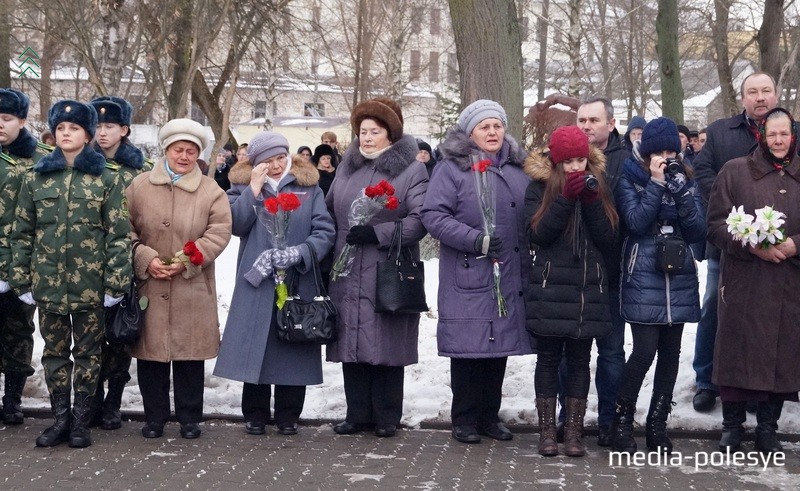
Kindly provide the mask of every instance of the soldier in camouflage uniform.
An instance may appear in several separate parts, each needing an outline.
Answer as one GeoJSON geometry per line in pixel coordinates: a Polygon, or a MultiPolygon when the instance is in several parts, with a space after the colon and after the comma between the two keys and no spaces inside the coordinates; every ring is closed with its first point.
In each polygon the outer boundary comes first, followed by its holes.
{"type": "Polygon", "coordinates": [[[20,424],[24,421],[21,409],[21,398],[26,379],[34,373],[31,363],[33,347],[33,315],[36,307],[23,303],[10,288],[11,258],[10,237],[14,222],[17,198],[24,174],[47,153],[25,127],[29,104],[28,96],[13,89],[0,89],[0,145],[2,149],[0,156],[0,372],[4,373],[4,394],[2,398],[2,420],[4,424],[20,424]]]}
{"type": "Polygon", "coordinates": [[[17,201],[17,219],[12,234],[12,269],[10,283],[23,301],[39,307],[39,326],[45,343],[42,360],[55,421],[36,441],[37,446],[54,446],[68,440],[71,447],[91,446],[89,423],[92,397],[95,393],[100,372],[101,350],[104,334],[104,308],[118,303],[128,288],[131,277],[129,223],[123,197],[124,189],[117,173],[107,170],[105,158],[88,146],[96,127],[97,113],[91,105],[65,99],[53,105],[48,113],[48,126],[56,136],[57,147],[53,153],[41,159],[24,178],[17,201]],[[74,403],[70,412],[71,393],[74,388],[74,403]]]}
{"type": "MultiPolygon", "coordinates": [[[[146,161],[141,151],[132,144],[128,137],[133,109],[130,103],[121,97],[103,96],[90,101],[98,115],[98,125],[93,148],[106,156],[106,168],[118,174],[124,187],[128,186],[135,176],[142,172],[152,170],[152,161],[146,161]]],[[[129,372],[132,358],[129,347],[123,344],[106,341],[102,344],[102,366],[93,403],[91,426],[99,425],[105,430],[113,430],[121,427],[121,417],[120,410],[122,394],[125,386],[131,378],[129,372]],[[108,393],[105,395],[104,384],[108,381],[108,393]]],[[[106,309],[107,319],[118,306],[106,309]]]]}

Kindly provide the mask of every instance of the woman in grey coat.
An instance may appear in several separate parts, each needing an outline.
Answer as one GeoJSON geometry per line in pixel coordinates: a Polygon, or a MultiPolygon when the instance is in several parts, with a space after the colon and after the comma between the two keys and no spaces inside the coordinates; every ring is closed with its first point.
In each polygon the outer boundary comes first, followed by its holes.
{"type": "Polygon", "coordinates": [[[312,247],[318,258],[324,257],[332,245],[335,232],[333,222],[325,206],[323,194],[318,186],[319,174],[314,165],[302,159],[288,161],[289,143],[283,136],[273,132],[262,132],[255,136],[248,147],[249,161],[238,162],[229,173],[231,188],[228,193],[233,219],[233,234],[241,238],[235,288],[214,374],[229,379],[243,381],[242,409],[248,434],[263,435],[270,416],[271,385],[275,385],[274,421],[280,434],[289,435],[297,433],[297,423],[303,407],[306,385],[322,384],[321,350],[318,344],[293,344],[282,341],[276,335],[276,304],[273,271],[279,269],[294,269],[287,274],[299,274],[298,288],[301,299],[310,300],[316,295],[311,259],[312,247]],[[303,204],[290,214],[286,249],[278,250],[272,236],[257,215],[265,199],[280,193],[294,193],[303,204]]]}
{"type": "Polygon", "coordinates": [[[338,309],[339,340],[327,346],[328,361],[342,362],[347,410],[346,420],[333,427],[337,434],[350,434],[374,428],[377,436],[393,437],[402,414],[404,366],[418,362],[417,350],[419,314],[380,314],[374,312],[377,268],[378,261],[385,260],[397,219],[403,222],[402,246],[410,246],[415,257],[419,256],[418,242],[426,233],[419,216],[429,180],[425,167],[416,162],[417,144],[413,137],[403,134],[403,117],[399,105],[391,99],[377,98],[359,103],[351,114],[351,125],[358,136],[346,151],[326,198],[327,205],[336,222],[337,232],[334,255],[338,255],[346,243],[357,246],[350,274],[331,282],[330,293],[338,309]],[[376,184],[382,180],[388,180],[394,188],[399,205],[395,210],[383,209],[365,224],[350,227],[348,216],[351,205],[366,186],[376,184]]]}
{"type": "Polygon", "coordinates": [[[508,356],[532,353],[531,338],[525,328],[525,310],[521,278],[528,277],[530,266],[524,209],[526,189],[530,180],[521,169],[526,153],[506,132],[506,112],[495,101],[479,100],[465,108],[439,148],[442,156],[433,175],[422,213],[423,223],[432,236],[441,241],[439,269],[439,319],[437,335],[439,354],[451,358],[451,373],[453,438],[464,443],[479,443],[481,434],[499,440],[511,440],[512,435],[499,420],[503,380],[508,356]],[[484,232],[470,156],[482,151],[492,162],[486,173],[494,188],[496,219],[495,233],[488,237],[484,232]],[[507,316],[500,316],[493,290],[493,258],[499,262],[501,274],[500,289],[507,306],[507,316]]]}

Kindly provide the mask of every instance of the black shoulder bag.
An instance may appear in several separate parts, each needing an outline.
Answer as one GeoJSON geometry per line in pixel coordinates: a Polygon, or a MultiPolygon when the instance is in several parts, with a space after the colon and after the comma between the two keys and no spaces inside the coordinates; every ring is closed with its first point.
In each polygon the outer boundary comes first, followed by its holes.
{"type": "Polygon", "coordinates": [[[425,312],[429,310],[426,301],[424,286],[424,265],[422,261],[414,260],[408,247],[402,248],[402,221],[398,220],[386,260],[377,263],[377,275],[375,309],[375,313],[395,313],[408,314],[425,312]]]}
{"type": "Polygon", "coordinates": [[[285,342],[304,344],[326,344],[337,340],[336,322],[337,310],[327,293],[323,284],[319,263],[313,248],[309,245],[316,291],[316,295],[312,301],[301,300],[297,290],[297,278],[299,274],[293,270],[287,277],[287,288],[289,295],[282,308],[277,311],[277,337],[285,342]]]}
{"type": "MultiPolygon", "coordinates": [[[[130,345],[134,344],[138,340],[144,318],[143,311],[136,288],[135,272],[131,278],[129,289],[118,304],[105,309],[105,333],[106,339],[110,342],[121,344],[130,345]]],[[[137,240],[132,247],[131,258],[132,264],[135,257],[136,250],[142,243],[137,240]]]]}

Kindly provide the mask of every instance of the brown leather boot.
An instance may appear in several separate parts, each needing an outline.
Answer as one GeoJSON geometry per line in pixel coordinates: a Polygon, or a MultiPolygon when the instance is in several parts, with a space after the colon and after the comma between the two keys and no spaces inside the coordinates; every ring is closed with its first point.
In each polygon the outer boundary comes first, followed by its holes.
{"type": "Polygon", "coordinates": [[[539,454],[543,456],[557,456],[559,452],[556,437],[556,397],[542,399],[544,398],[536,398],[536,405],[539,419],[540,431],[540,437],[538,449],[539,454]]]}
{"type": "Polygon", "coordinates": [[[587,400],[566,397],[566,416],[564,446],[564,452],[567,456],[574,457],[583,457],[586,453],[586,449],[582,441],[583,429],[587,400]]]}

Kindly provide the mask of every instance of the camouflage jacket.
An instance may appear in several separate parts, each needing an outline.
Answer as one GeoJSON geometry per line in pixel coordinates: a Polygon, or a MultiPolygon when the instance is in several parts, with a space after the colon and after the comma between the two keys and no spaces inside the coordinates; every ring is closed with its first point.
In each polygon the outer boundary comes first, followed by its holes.
{"type": "Polygon", "coordinates": [[[69,167],[60,149],[41,159],[25,177],[20,190],[16,209],[17,219],[12,235],[12,271],[10,283],[19,295],[31,291],[40,308],[62,314],[82,311],[102,305],[104,293],[116,297],[122,296],[127,289],[131,278],[130,241],[130,223],[127,217],[123,186],[117,174],[106,169],[105,157],[86,146],[75,159],[73,167],[69,167]]]}
{"type": "MultiPolygon", "coordinates": [[[[118,148],[113,158],[106,158],[106,168],[118,173],[125,189],[136,176],[143,172],[152,170],[153,165],[153,161],[149,159],[145,159],[142,152],[132,144],[123,142],[118,148]]],[[[93,147],[98,153],[103,154],[102,149],[95,143],[93,147]]]]}
{"type": "Polygon", "coordinates": [[[11,144],[2,147],[0,155],[0,280],[9,281],[11,266],[11,256],[10,239],[13,226],[16,217],[15,212],[18,194],[24,174],[32,168],[35,163],[49,153],[44,145],[37,142],[27,129],[23,128],[16,139],[11,144]]]}

